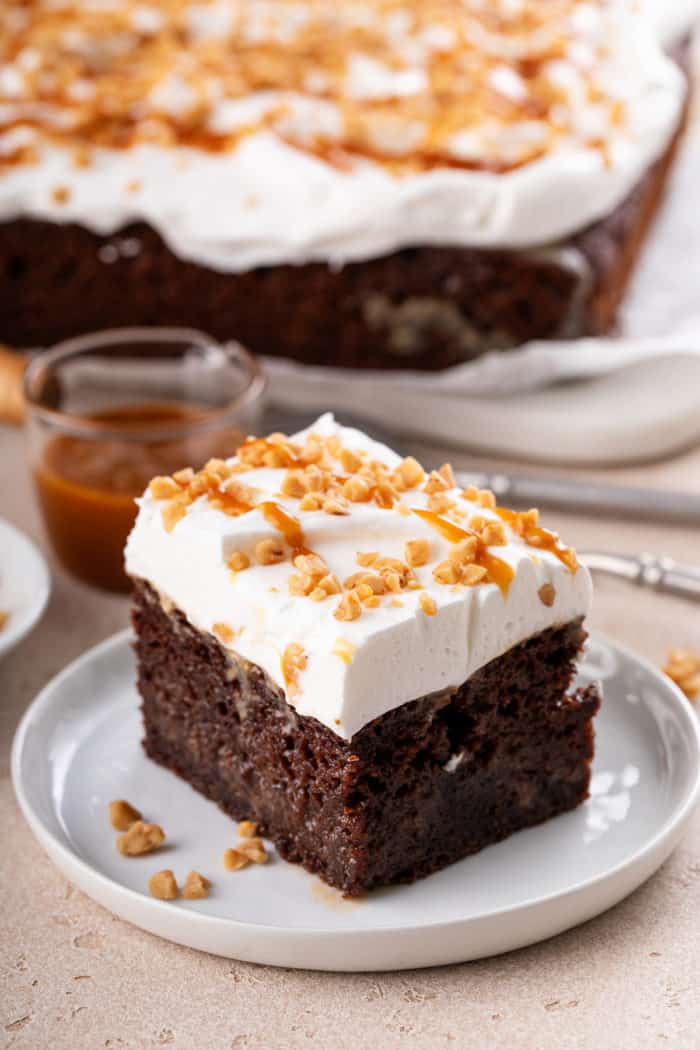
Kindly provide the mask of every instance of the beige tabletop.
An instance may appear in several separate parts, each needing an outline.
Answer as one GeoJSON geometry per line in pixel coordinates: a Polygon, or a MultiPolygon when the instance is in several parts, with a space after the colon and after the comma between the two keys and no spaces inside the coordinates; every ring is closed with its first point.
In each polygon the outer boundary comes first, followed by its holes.
{"type": "MultiPolygon", "coordinates": [[[[121,921],[73,888],[54,868],[32,836],[17,807],[8,775],[11,736],[23,711],[40,688],[69,661],[128,622],[128,601],[94,592],[70,580],[51,559],[54,592],[42,623],[0,666],[0,888],[0,1047],[133,1050],[166,1046],[196,1050],[257,1050],[261,1048],[437,1048],[446,1046],[546,1049],[700,1047],[700,812],[671,860],[644,886],[611,912],[548,942],[498,958],[432,970],[372,975],[340,975],[273,969],[203,955],[160,940],[121,921]]],[[[700,651],[700,618],[697,607],[633,590],[621,583],[599,580],[591,624],[659,664],[670,645],[690,645],[700,651]]],[[[689,530],[548,515],[548,519],[575,546],[634,552],[646,549],[700,562],[700,538],[689,530]]],[[[0,427],[0,513],[47,548],[29,486],[22,436],[17,430],[0,427]]],[[[664,464],[607,472],[607,480],[700,491],[700,449],[664,464]]],[[[452,461],[466,466],[475,461],[459,454],[452,461]]]]}

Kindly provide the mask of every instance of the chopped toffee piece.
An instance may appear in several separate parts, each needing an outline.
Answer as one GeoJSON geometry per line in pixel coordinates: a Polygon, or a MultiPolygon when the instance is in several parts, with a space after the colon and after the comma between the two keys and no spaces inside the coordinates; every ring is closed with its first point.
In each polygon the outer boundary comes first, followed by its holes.
{"type": "Polygon", "coordinates": [[[164,869],[155,873],[149,880],[149,891],[152,896],[158,899],[165,900],[173,900],[177,898],[178,894],[178,887],[172,870],[168,869],[164,869]]]}
{"type": "Polygon", "coordinates": [[[117,839],[117,847],[120,853],[125,856],[135,856],[153,852],[161,846],[165,838],[165,834],[160,826],[155,824],[138,820],[128,828],[127,832],[117,839]]]}
{"type": "Polygon", "coordinates": [[[135,823],[140,820],[143,815],[125,800],[115,800],[109,803],[109,813],[111,825],[114,829],[122,832],[126,831],[135,823]]]}
{"type": "Polygon", "coordinates": [[[700,696],[700,656],[693,649],[672,648],[668,654],[666,663],[663,669],[664,673],[673,680],[689,699],[693,700],[700,696]]]}
{"type": "Polygon", "coordinates": [[[240,849],[228,848],[224,851],[223,858],[223,866],[228,871],[237,871],[247,866],[250,862],[250,858],[245,855],[240,849]]]}
{"type": "Polygon", "coordinates": [[[185,899],[204,899],[208,897],[211,886],[211,882],[198,872],[193,870],[188,873],[183,886],[182,894],[185,899]]]}

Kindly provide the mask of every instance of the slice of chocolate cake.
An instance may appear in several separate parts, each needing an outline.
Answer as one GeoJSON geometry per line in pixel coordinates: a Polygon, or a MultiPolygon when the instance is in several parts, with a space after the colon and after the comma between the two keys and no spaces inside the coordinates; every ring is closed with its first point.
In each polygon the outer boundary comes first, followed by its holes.
{"type": "Polygon", "coordinates": [[[538,524],[537,512],[517,513],[498,507],[490,491],[458,488],[449,465],[427,475],[419,465],[326,416],[300,435],[246,441],[235,458],[152,481],[126,549],[127,568],[135,583],[134,620],[147,754],[176,772],[236,819],[253,818],[285,858],[302,864],[348,894],[422,877],[516,831],[573,808],[587,797],[598,695],[594,687],[569,693],[591,595],[590,577],[571,549],[538,524]]]}

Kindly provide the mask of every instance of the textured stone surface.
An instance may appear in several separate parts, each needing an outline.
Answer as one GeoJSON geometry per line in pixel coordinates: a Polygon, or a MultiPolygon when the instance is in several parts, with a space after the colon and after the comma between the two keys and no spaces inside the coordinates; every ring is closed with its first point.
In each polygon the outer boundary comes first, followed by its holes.
{"type": "MultiPolygon", "coordinates": [[[[598,919],[543,944],[492,960],[425,971],[372,975],[331,975],[270,969],[207,956],[161,941],[122,922],[75,890],[51,865],[20,815],[9,782],[9,749],[14,728],[33,695],[70,659],[127,623],[127,601],[98,594],[69,580],[54,564],[54,592],[47,614],[38,629],[0,665],[0,1008],[0,1045],[25,1050],[136,1050],[165,1047],[184,1050],[285,1050],[373,1046],[381,1050],[397,1048],[483,1047],[525,1050],[697,1048],[700,1014],[696,977],[700,960],[700,812],[683,842],[663,869],[629,899],[598,919]]],[[[700,618],[695,607],[600,580],[592,624],[659,664],[671,644],[700,646],[700,618]]],[[[576,546],[635,552],[647,549],[700,563],[700,540],[688,530],[546,515],[576,546]]],[[[0,513],[45,544],[31,497],[21,434],[0,426],[0,513]]],[[[668,463],[637,470],[609,471],[606,480],[700,490],[700,449],[668,463]]],[[[455,456],[457,464],[471,465],[467,457],[455,456]]]]}

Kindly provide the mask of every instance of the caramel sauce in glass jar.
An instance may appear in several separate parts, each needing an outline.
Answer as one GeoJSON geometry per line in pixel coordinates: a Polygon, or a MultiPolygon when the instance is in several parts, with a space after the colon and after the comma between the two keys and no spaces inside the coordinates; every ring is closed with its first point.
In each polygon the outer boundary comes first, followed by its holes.
{"type": "MultiPolygon", "coordinates": [[[[228,457],[234,454],[245,435],[236,429],[228,428],[223,431],[167,441],[103,439],[97,440],[69,435],[57,435],[48,440],[34,472],[39,501],[50,538],[59,559],[72,574],[86,582],[111,591],[129,591],[130,584],[123,567],[125,543],[137,515],[136,498],[141,496],[152,478],[159,474],[171,474],[185,465],[201,466],[211,457],[228,457]]],[[[152,424],[182,424],[206,418],[204,410],[176,404],[152,403],[88,414],[85,419],[115,430],[144,432],[152,424]]]]}
{"type": "Polygon", "coordinates": [[[48,535],[59,560],[71,574],[91,585],[111,591],[128,592],[131,584],[124,570],[124,548],[138,510],[136,502],[154,476],[171,474],[185,467],[201,468],[209,458],[231,458],[257,421],[265,379],[255,359],[237,344],[218,345],[204,334],[186,329],[116,329],[74,339],[32,359],[25,375],[25,395],[33,474],[48,535]]]}

